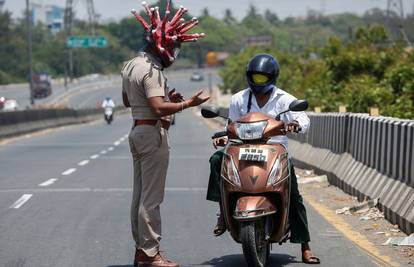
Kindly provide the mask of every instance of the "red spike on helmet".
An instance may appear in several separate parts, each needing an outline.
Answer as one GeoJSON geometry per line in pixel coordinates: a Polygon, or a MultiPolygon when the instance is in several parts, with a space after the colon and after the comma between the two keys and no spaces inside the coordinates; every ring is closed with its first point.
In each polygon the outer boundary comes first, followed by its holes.
{"type": "Polygon", "coordinates": [[[195,18],[187,22],[182,18],[189,10],[181,6],[171,20],[169,20],[171,10],[171,0],[167,0],[166,12],[164,18],[161,20],[158,6],[152,9],[146,2],[142,2],[150,22],[150,24],[134,10],[131,11],[137,20],[143,27],[147,34],[155,49],[168,66],[172,64],[175,60],[177,47],[178,49],[181,43],[186,42],[194,42],[206,35],[204,33],[198,34],[185,34],[190,30],[200,22],[195,18]]]}

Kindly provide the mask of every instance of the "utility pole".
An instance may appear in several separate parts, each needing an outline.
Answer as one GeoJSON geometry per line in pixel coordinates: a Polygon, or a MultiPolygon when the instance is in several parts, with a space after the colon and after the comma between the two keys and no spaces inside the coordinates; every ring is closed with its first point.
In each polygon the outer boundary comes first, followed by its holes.
{"type": "Polygon", "coordinates": [[[94,36],[96,35],[95,29],[96,19],[96,15],[93,0],[86,0],[87,9],[88,13],[88,18],[91,29],[91,35],[94,36]]]}
{"type": "MultiPolygon", "coordinates": [[[[70,36],[72,32],[73,14],[73,0],[67,0],[66,3],[64,21],[64,25],[66,34],[66,38],[70,36]]],[[[69,79],[72,80],[73,74],[73,51],[72,49],[68,47],[67,50],[65,58],[66,58],[65,67],[65,87],[67,87],[67,76],[69,76],[69,79]]]]}
{"type": "Polygon", "coordinates": [[[325,15],[326,11],[326,0],[321,0],[320,3],[320,9],[321,7],[320,13],[321,15],[325,15]]]}
{"type": "Polygon", "coordinates": [[[413,19],[414,17],[414,2],[413,0],[413,5],[412,14],[411,15],[413,19]]]}
{"type": "Polygon", "coordinates": [[[404,11],[403,1],[401,0],[388,0],[387,3],[387,14],[389,23],[391,28],[393,28],[397,27],[401,35],[403,40],[407,43],[408,46],[412,47],[412,45],[404,28],[403,24],[403,20],[405,16],[404,11]],[[394,21],[393,14],[393,12],[397,14],[397,21],[394,21]]]}
{"type": "Polygon", "coordinates": [[[34,105],[34,101],[33,82],[33,69],[32,48],[32,20],[31,11],[29,3],[29,0],[26,0],[26,10],[27,30],[28,49],[29,65],[29,78],[30,98],[30,102],[32,106],[34,105]]]}

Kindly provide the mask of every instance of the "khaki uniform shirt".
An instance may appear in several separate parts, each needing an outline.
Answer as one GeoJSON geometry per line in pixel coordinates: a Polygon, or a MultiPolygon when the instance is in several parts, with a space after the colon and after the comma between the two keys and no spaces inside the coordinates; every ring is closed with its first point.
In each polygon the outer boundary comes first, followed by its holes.
{"type": "Polygon", "coordinates": [[[160,96],[165,98],[165,101],[168,101],[168,92],[167,79],[164,75],[161,64],[157,60],[157,59],[146,53],[140,52],[138,56],[126,63],[122,69],[121,73],[122,79],[122,85],[128,97],[129,102],[131,106],[132,114],[134,120],[145,120],[154,119],[156,120],[161,119],[152,112],[148,98],[160,96]]]}

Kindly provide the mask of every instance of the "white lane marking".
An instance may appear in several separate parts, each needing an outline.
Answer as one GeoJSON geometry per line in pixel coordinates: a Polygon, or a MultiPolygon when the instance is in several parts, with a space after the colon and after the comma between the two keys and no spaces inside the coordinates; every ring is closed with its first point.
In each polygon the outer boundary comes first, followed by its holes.
{"type": "Polygon", "coordinates": [[[125,139],[125,137],[121,137],[123,138],[120,138],[120,142],[123,142],[125,139]]]}
{"type": "Polygon", "coordinates": [[[18,209],[26,203],[33,195],[31,194],[25,194],[21,196],[14,204],[9,207],[13,209],[18,209]]]}
{"type": "Polygon", "coordinates": [[[100,156],[96,154],[94,155],[93,155],[89,158],[94,159],[96,159],[100,156]]]}
{"type": "Polygon", "coordinates": [[[62,173],[62,175],[67,176],[75,172],[76,170],[76,168],[71,168],[67,170],[62,173]]]}
{"type": "Polygon", "coordinates": [[[41,187],[45,187],[50,185],[56,182],[57,181],[59,180],[57,178],[54,178],[50,179],[38,185],[41,187]]]}
{"type": "Polygon", "coordinates": [[[119,146],[120,145],[120,141],[118,141],[114,142],[115,147],[116,146],[119,146]]]}
{"type": "Polygon", "coordinates": [[[114,147],[110,147],[109,146],[108,151],[113,151],[114,149],[114,147]]]}
{"type": "Polygon", "coordinates": [[[103,154],[106,154],[107,152],[108,151],[104,150],[99,153],[103,154]]]}
{"type": "Polygon", "coordinates": [[[84,160],[78,163],[79,166],[84,166],[88,164],[89,162],[89,160],[84,160]]]}
{"type": "Polygon", "coordinates": [[[123,137],[128,138],[129,134],[127,134],[123,137]]]}

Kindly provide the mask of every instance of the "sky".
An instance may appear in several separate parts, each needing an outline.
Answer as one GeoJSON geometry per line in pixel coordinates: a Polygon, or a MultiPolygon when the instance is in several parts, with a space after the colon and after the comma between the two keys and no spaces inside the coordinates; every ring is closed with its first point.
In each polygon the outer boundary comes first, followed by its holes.
{"type": "MultiPolygon", "coordinates": [[[[224,0],[172,0],[176,6],[183,5],[190,9],[191,14],[196,16],[200,14],[202,9],[207,7],[212,15],[219,18],[223,17],[225,8],[230,8],[235,16],[240,19],[244,17],[250,4],[254,5],[261,11],[269,9],[276,13],[281,18],[285,18],[289,16],[302,16],[306,15],[309,9],[318,10],[324,10],[325,14],[329,14],[345,12],[351,12],[361,14],[370,9],[377,7],[385,10],[387,5],[387,0],[224,0]]],[[[117,20],[130,15],[129,11],[133,8],[138,10],[142,9],[141,1],[137,0],[94,0],[96,12],[101,15],[102,21],[117,20]]],[[[25,0],[5,0],[4,9],[8,9],[12,12],[14,17],[20,17],[25,6],[25,0]]],[[[77,1],[76,12],[80,18],[86,18],[85,5],[86,0],[74,0],[75,4],[77,1]]],[[[64,7],[66,0],[33,0],[36,2],[46,4],[54,4],[64,7]]],[[[413,13],[414,0],[403,0],[404,8],[406,13],[413,13]]],[[[157,2],[153,0],[146,0],[151,3],[157,2]]]]}

